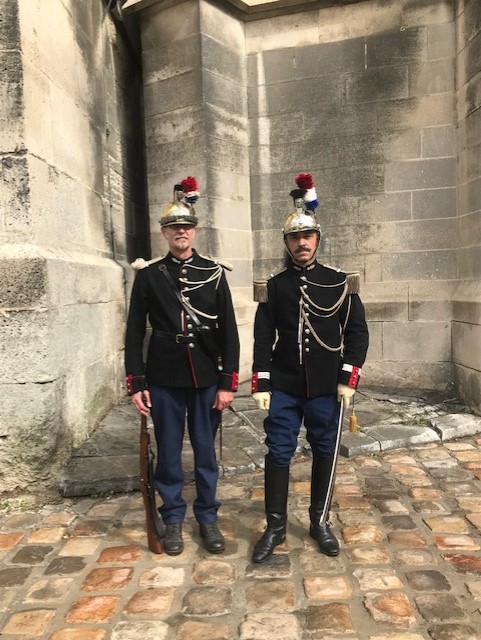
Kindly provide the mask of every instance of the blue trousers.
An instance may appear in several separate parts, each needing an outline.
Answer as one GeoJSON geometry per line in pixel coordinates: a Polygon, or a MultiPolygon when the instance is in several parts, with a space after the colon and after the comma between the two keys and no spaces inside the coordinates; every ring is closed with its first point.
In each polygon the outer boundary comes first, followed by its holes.
{"type": "Polygon", "coordinates": [[[184,520],[187,506],[182,494],[184,483],[184,475],[182,465],[182,449],[184,437],[186,414],[189,437],[194,453],[197,496],[193,505],[194,514],[199,524],[207,524],[217,520],[217,511],[221,504],[216,499],[216,491],[219,472],[215,451],[215,433],[217,422],[217,416],[213,406],[217,388],[213,386],[199,389],[190,388],[150,387],[152,406],[151,410],[157,444],[157,465],[155,477],[155,483],[163,503],[159,510],[165,524],[180,522],[184,520]]]}
{"type": "Polygon", "coordinates": [[[289,466],[291,459],[295,452],[300,428],[303,421],[307,432],[306,436],[309,443],[314,457],[324,459],[331,459],[335,449],[340,406],[335,395],[319,396],[311,399],[294,396],[280,391],[273,391],[268,415],[264,422],[264,428],[266,435],[266,444],[269,450],[267,456],[274,465],[281,467],[289,466]]]}

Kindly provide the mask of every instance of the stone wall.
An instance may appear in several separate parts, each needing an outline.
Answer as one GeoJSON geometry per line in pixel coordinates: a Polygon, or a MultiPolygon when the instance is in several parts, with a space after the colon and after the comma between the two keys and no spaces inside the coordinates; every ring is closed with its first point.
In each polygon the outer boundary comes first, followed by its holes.
{"type": "Polygon", "coordinates": [[[234,300],[242,345],[241,372],[243,379],[250,374],[252,348],[252,320],[255,307],[252,300],[252,263],[247,118],[245,44],[243,23],[208,3],[190,0],[180,3],[155,4],[141,13],[144,85],[147,168],[152,247],[154,255],[162,255],[166,249],[160,231],[159,221],[163,209],[172,198],[173,185],[188,175],[196,176],[202,195],[196,206],[199,223],[195,245],[201,253],[223,258],[233,265],[233,271],[227,273],[234,300]]]}
{"type": "Polygon", "coordinates": [[[362,272],[362,292],[370,325],[371,343],[364,380],[371,384],[448,388],[452,386],[451,339],[452,298],[458,271],[458,220],[456,216],[456,115],[454,99],[454,14],[452,1],[407,0],[391,3],[373,1],[250,22],[246,25],[249,83],[252,209],[256,276],[264,276],[282,266],[281,224],[293,206],[288,194],[299,171],[312,172],[321,202],[317,215],[324,233],[320,259],[333,266],[362,272]]]}
{"type": "Polygon", "coordinates": [[[479,409],[481,408],[481,3],[476,0],[466,0],[457,2],[457,83],[458,131],[458,208],[459,242],[458,260],[459,268],[459,283],[454,295],[452,335],[453,345],[453,357],[457,387],[464,400],[479,409]]]}
{"type": "Polygon", "coordinates": [[[149,245],[139,239],[145,225],[145,202],[142,165],[142,128],[139,116],[139,73],[127,35],[122,39],[101,2],[80,3],[75,0],[53,0],[46,11],[46,3],[5,0],[0,21],[0,53],[2,60],[0,111],[0,325],[0,356],[2,363],[0,411],[0,491],[29,487],[33,492],[54,481],[58,466],[68,458],[72,448],[82,443],[122,391],[122,355],[125,309],[124,265],[133,254],[146,251],[149,245]]]}

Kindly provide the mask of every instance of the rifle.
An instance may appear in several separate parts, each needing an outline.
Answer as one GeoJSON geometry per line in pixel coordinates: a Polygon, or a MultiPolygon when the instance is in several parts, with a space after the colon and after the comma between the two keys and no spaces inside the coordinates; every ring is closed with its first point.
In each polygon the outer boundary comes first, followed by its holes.
{"type": "Polygon", "coordinates": [[[156,505],[154,477],[154,465],[155,457],[150,444],[150,436],[147,427],[147,417],[142,414],[141,419],[140,444],[140,484],[146,515],[146,527],[149,551],[160,555],[163,551],[161,540],[165,534],[164,526],[161,519],[156,505]]]}

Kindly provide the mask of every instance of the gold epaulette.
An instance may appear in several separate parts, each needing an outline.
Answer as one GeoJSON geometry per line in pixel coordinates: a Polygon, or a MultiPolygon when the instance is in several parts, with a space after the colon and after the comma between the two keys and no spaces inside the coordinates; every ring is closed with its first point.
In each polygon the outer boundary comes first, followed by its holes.
{"type": "Polygon", "coordinates": [[[198,253],[199,256],[203,258],[211,261],[217,264],[230,271],[233,271],[233,265],[226,261],[220,258],[213,257],[209,255],[205,255],[198,253]]]}
{"type": "Polygon", "coordinates": [[[347,294],[359,294],[360,290],[360,272],[350,272],[346,274],[346,279],[348,287],[347,294]]]}
{"type": "Polygon", "coordinates": [[[268,302],[268,297],[267,280],[265,279],[259,280],[253,280],[253,298],[255,302],[268,302]]]}
{"type": "Polygon", "coordinates": [[[157,258],[146,261],[146,260],[142,258],[138,258],[133,262],[131,263],[131,267],[135,270],[140,270],[145,268],[163,259],[166,256],[162,256],[157,258]]]}

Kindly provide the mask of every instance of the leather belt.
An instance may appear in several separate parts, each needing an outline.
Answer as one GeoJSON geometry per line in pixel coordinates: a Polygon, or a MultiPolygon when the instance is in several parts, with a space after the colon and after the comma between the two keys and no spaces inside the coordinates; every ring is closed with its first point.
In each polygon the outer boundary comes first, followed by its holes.
{"type": "Polygon", "coordinates": [[[153,336],[156,337],[167,339],[174,342],[178,344],[187,344],[191,343],[196,344],[197,342],[197,336],[191,336],[180,334],[176,334],[163,331],[155,329],[153,329],[153,336]]]}

